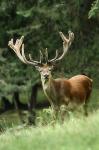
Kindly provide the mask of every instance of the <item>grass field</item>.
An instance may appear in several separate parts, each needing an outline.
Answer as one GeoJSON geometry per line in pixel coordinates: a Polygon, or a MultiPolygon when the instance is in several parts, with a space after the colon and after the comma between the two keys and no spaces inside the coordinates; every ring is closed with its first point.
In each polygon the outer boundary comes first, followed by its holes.
{"type": "Polygon", "coordinates": [[[12,126],[8,124],[11,120],[15,125],[18,120],[17,116],[15,113],[7,115],[8,114],[4,114],[3,117],[5,121],[6,129],[6,131],[2,132],[0,136],[0,150],[52,150],[99,150],[99,107],[98,102],[99,98],[98,89],[95,89],[93,92],[90,105],[89,111],[89,116],[85,118],[82,114],[78,115],[80,116],[70,115],[70,118],[65,121],[64,124],[56,123],[53,127],[50,122],[49,124],[50,121],[48,121],[50,117],[49,115],[49,111],[44,110],[43,112],[39,112],[38,114],[38,118],[39,122],[37,126],[38,127],[25,127],[19,126],[18,127],[19,123],[16,124],[18,125],[11,128],[8,128],[12,126]],[[45,124],[39,123],[44,121],[47,120],[45,124]],[[47,115],[43,115],[47,113],[47,115]]]}
{"type": "Polygon", "coordinates": [[[4,134],[3,132],[0,136],[0,150],[44,150],[49,150],[53,149],[58,150],[99,150],[99,111],[97,111],[91,114],[87,118],[83,117],[77,118],[71,117],[71,119],[63,124],[63,125],[56,124],[54,127],[50,125],[44,126],[39,126],[34,128],[32,127],[21,128],[21,129],[17,127],[18,128],[8,129],[4,134]]]}

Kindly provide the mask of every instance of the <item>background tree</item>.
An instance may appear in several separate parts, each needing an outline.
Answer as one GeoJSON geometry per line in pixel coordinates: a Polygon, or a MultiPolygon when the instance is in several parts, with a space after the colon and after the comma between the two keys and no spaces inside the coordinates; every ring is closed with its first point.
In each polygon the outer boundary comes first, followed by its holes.
{"type": "Polygon", "coordinates": [[[69,52],[66,58],[60,63],[55,75],[58,76],[64,75],[67,77],[74,76],[72,75],[83,73],[91,76],[94,80],[95,86],[98,86],[99,74],[99,46],[98,42],[99,38],[99,17],[98,13],[99,7],[99,1],[89,0],[83,1],[85,0],[77,0],[79,1],[74,0],[68,1],[70,0],[52,0],[48,1],[44,0],[36,0],[38,1],[30,0],[26,1],[20,0],[1,0],[0,3],[0,97],[4,96],[9,98],[10,102],[15,91],[21,93],[25,93],[25,99],[23,95],[22,101],[28,101],[30,95],[31,87],[40,81],[40,77],[38,73],[31,66],[27,66],[21,63],[10,48],[8,48],[8,41],[12,38],[16,39],[23,35],[25,36],[24,40],[25,46],[25,54],[31,53],[34,59],[39,59],[39,50],[44,50],[47,46],[50,58],[55,54],[55,50],[59,49],[60,54],[62,51],[62,42],[59,36],[58,32],[62,31],[66,34],[70,29],[75,33],[75,39],[69,52]]]}
{"type": "Polygon", "coordinates": [[[89,12],[89,18],[95,17],[99,18],[99,0],[95,0],[92,4],[91,9],[89,12]]]}

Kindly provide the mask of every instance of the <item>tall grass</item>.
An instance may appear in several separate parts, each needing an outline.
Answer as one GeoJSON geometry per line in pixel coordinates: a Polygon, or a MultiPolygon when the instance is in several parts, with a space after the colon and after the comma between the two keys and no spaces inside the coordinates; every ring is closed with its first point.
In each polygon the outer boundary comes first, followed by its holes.
{"type": "MultiPolygon", "coordinates": [[[[78,115],[70,115],[70,119],[65,120],[64,124],[60,124],[58,121],[54,126],[50,123],[52,123],[51,117],[51,113],[50,109],[48,110],[39,111],[37,117],[37,127],[25,127],[19,126],[21,127],[13,126],[12,128],[7,127],[7,126],[5,127],[6,131],[0,134],[0,150],[52,150],[80,150],[99,150],[99,112],[98,108],[99,108],[98,102],[99,98],[98,89],[95,89],[92,94],[89,111],[90,112],[88,117],[84,117],[82,113],[78,115]]],[[[8,122],[8,126],[10,126],[11,127],[11,124],[9,124],[10,120],[12,123],[15,118],[17,126],[19,124],[17,120],[18,120],[17,115],[13,113],[13,115],[7,114],[3,115],[3,119],[5,116],[5,126],[8,122]]],[[[4,122],[3,125],[4,127],[4,122]]]]}
{"type": "Polygon", "coordinates": [[[50,125],[45,126],[31,127],[21,128],[23,129],[13,128],[12,130],[8,130],[0,135],[0,150],[45,150],[43,149],[48,150],[54,149],[57,150],[99,150],[99,111],[97,111],[93,113],[89,115],[90,116],[86,118],[82,116],[79,118],[71,117],[70,120],[66,121],[65,122],[63,125],[57,124],[54,127],[50,125]]]}

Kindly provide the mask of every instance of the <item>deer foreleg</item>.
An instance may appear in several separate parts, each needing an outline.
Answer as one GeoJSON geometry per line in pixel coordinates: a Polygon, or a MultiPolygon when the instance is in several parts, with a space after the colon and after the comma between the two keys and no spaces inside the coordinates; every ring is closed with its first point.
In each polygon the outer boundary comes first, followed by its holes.
{"type": "Polygon", "coordinates": [[[53,122],[56,122],[58,119],[60,107],[56,105],[53,105],[52,103],[51,107],[53,112],[52,115],[53,122]]]}

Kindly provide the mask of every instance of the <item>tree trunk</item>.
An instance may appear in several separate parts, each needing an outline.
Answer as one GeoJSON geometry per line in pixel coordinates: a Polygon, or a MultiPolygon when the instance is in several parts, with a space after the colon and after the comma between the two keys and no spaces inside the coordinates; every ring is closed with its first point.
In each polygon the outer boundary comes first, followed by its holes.
{"type": "Polygon", "coordinates": [[[40,86],[38,82],[37,84],[33,85],[32,88],[30,100],[28,104],[29,113],[28,120],[28,124],[31,125],[31,124],[35,125],[36,115],[36,108],[37,98],[37,94],[39,86],[40,86]]]}
{"type": "Polygon", "coordinates": [[[19,108],[19,100],[20,102],[19,97],[19,92],[17,91],[16,90],[13,94],[13,100],[15,107],[16,110],[18,114],[19,118],[22,123],[24,123],[24,120],[23,119],[21,110],[19,108]]]}

